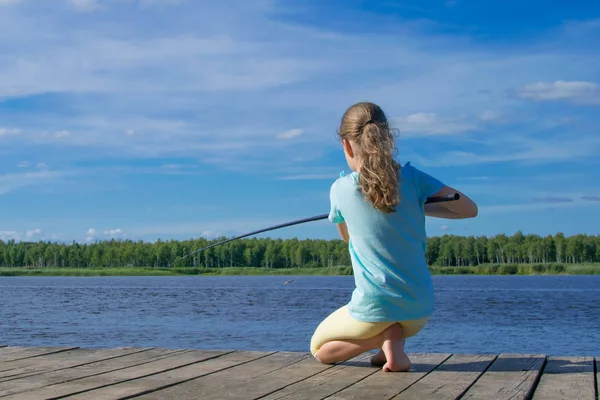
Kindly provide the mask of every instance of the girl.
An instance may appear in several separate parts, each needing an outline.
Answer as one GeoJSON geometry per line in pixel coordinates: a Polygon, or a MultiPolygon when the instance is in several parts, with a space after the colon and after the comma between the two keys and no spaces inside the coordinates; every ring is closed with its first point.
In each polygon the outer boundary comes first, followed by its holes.
{"type": "Polygon", "coordinates": [[[407,163],[402,168],[394,159],[396,150],[393,135],[384,112],[376,104],[365,102],[353,105],[344,114],[338,134],[341,140],[347,163],[353,172],[336,180],[331,187],[329,220],[337,224],[341,237],[348,243],[356,287],[348,304],[333,312],[318,326],[311,340],[311,353],[322,363],[331,364],[348,360],[367,351],[379,349],[379,353],[371,358],[371,363],[387,371],[409,371],[411,363],[404,350],[405,339],[417,334],[426,324],[434,309],[434,297],[432,281],[425,258],[426,242],[425,215],[443,218],[474,218],[478,211],[475,203],[463,194],[407,163]],[[424,205],[427,197],[457,193],[461,195],[457,201],[424,205]]]}

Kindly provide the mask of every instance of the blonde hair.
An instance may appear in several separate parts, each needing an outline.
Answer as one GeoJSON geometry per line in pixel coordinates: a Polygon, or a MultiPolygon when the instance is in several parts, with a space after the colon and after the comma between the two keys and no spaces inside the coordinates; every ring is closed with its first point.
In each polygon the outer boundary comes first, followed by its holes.
{"type": "Polygon", "coordinates": [[[343,139],[354,142],[357,146],[353,150],[360,160],[359,184],[366,199],[378,210],[385,213],[393,213],[400,200],[400,164],[394,160],[396,150],[393,132],[390,128],[386,116],[380,107],[370,102],[363,102],[352,105],[343,115],[338,135],[343,139]]]}

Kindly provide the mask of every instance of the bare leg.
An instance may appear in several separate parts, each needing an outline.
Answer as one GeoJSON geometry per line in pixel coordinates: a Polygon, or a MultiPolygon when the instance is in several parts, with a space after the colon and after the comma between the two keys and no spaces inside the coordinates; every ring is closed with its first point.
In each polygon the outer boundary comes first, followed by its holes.
{"type": "Polygon", "coordinates": [[[363,353],[372,350],[377,349],[382,347],[384,343],[384,338],[383,333],[380,334],[368,339],[346,340],[341,340],[331,341],[323,344],[315,356],[319,361],[325,364],[331,364],[346,361],[363,353]]]}
{"type": "Polygon", "coordinates": [[[387,362],[386,357],[383,351],[383,350],[380,349],[378,353],[375,355],[371,357],[370,361],[373,366],[383,367],[386,363],[387,362]]]}
{"type": "Polygon", "coordinates": [[[406,372],[410,370],[411,366],[411,362],[404,350],[405,339],[403,336],[403,327],[396,322],[380,334],[368,339],[350,340],[340,340],[328,342],[323,345],[316,354],[316,358],[321,362],[325,364],[331,364],[346,361],[365,352],[376,349],[381,349],[380,352],[371,358],[371,364],[382,367],[384,372],[406,372]]]}
{"type": "MultiPolygon", "coordinates": [[[[406,372],[410,370],[411,366],[411,362],[404,350],[405,339],[403,335],[403,327],[397,323],[389,327],[382,333],[383,337],[383,342],[381,349],[384,355],[386,361],[382,368],[384,372],[406,372]]],[[[378,353],[379,358],[374,361],[381,361],[381,357],[378,353]]]]}

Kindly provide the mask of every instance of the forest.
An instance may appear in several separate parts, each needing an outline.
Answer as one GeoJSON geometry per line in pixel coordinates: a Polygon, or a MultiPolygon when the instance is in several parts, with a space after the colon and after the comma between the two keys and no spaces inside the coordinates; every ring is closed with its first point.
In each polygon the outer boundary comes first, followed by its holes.
{"type": "MultiPolygon", "coordinates": [[[[111,240],[88,243],[30,242],[0,241],[0,267],[9,268],[21,267],[34,268],[97,268],[101,267],[122,268],[140,267],[147,268],[193,267],[216,268],[233,267],[294,268],[309,268],[347,266],[351,265],[347,244],[340,240],[331,240],[254,238],[237,240],[205,250],[180,260],[178,258],[226,238],[212,239],[178,240],[148,242],[125,240],[111,240]]],[[[511,236],[501,234],[489,237],[447,235],[428,237],[426,255],[428,265],[435,267],[463,267],[487,264],[542,264],[553,263],[580,264],[600,262],[600,236],[581,234],[566,237],[561,233],[545,236],[517,233],[511,236]]]]}

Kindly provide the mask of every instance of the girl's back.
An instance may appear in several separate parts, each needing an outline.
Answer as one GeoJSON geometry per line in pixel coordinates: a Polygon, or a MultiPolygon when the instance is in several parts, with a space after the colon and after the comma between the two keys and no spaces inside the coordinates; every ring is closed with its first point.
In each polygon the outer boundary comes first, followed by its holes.
{"type": "Polygon", "coordinates": [[[425,257],[426,239],[424,203],[427,197],[439,191],[445,184],[408,164],[402,166],[399,188],[400,200],[394,212],[383,212],[375,208],[365,197],[359,183],[359,174],[355,172],[347,176],[341,177],[331,186],[331,209],[329,220],[335,223],[346,222],[350,239],[349,246],[356,286],[349,307],[351,314],[356,318],[366,321],[403,320],[420,318],[433,312],[433,288],[425,257]]]}

